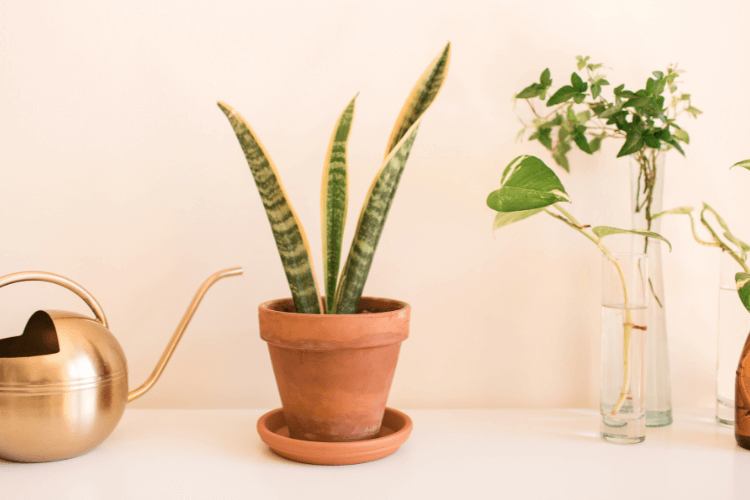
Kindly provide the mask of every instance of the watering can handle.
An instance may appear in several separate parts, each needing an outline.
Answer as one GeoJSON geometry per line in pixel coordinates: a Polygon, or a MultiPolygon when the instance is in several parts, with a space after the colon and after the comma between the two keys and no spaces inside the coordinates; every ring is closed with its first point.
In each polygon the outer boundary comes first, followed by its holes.
{"type": "Polygon", "coordinates": [[[26,281],[41,281],[53,283],[63,287],[77,294],[90,308],[96,317],[96,320],[100,322],[105,328],[109,327],[104,313],[101,307],[94,297],[82,287],[76,283],[62,276],[51,273],[36,271],[29,271],[27,272],[20,272],[0,277],[0,288],[10,284],[26,281]]]}

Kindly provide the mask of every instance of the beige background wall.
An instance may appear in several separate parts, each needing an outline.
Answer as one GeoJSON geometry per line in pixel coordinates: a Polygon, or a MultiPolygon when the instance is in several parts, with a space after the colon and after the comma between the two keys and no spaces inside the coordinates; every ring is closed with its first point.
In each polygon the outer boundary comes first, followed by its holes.
{"type": "MultiPolygon", "coordinates": [[[[258,337],[256,305],[289,293],[260,200],[235,137],[215,102],[220,99],[236,107],[254,127],[275,161],[308,234],[320,271],[319,186],[325,149],[337,115],[356,92],[360,92],[350,145],[350,218],[345,241],[347,249],[359,209],[401,105],[417,77],[448,39],[454,46],[448,82],[423,123],[375,259],[366,294],[404,299],[414,306],[411,338],[404,345],[390,400],[395,407],[596,407],[599,381],[600,258],[595,247],[557,222],[538,217],[492,235],[493,214],[483,203],[507,162],[522,152],[549,158],[539,145],[513,142],[519,127],[511,97],[549,66],[557,86],[568,79],[578,53],[609,65],[612,82],[640,86],[650,72],[677,61],[686,71],[683,87],[705,114],[685,124],[692,137],[686,159],[669,154],[665,206],[711,202],[740,234],[750,238],[746,204],[750,174],[726,167],[750,156],[747,89],[750,6],[744,1],[678,2],[527,1],[231,2],[0,2],[0,274],[35,268],[63,274],[83,284],[99,299],[129,358],[133,387],[148,375],[197,287],[215,270],[241,264],[246,275],[219,283],[206,298],[162,380],[138,407],[273,407],[279,404],[265,345],[258,337]]],[[[666,220],[663,230],[676,249],[664,259],[675,406],[710,406],[713,402],[719,255],[692,242],[685,219],[666,220]]],[[[592,157],[572,152],[573,175],[558,171],[574,201],[572,211],[588,224],[629,225],[628,160],[614,160],[617,144],[592,157]]],[[[24,284],[0,290],[0,337],[17,335],[35,308],[87,309],[73,296],[50,285],[24,284]]]]}

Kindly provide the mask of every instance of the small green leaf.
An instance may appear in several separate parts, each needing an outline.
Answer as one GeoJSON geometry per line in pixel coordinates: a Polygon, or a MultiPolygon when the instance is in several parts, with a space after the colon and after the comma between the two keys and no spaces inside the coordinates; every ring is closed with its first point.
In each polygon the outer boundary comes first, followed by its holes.
{"type": "Polygon", "coordinates": [[[672,139],[673,140],[665,140],[665,142],[676,149],[683,156],[685,156],[684,150],[682,148],[676,140],[672,139]]]}
{"type": "Polygon", "coordinates": [[[516,212],[498,212],[494,220],[493,230],[495,230],[534,215],[542,211],[543,207],[534,209],[516,212]]]}
{"type": "Polygon", "coordinates": [[[540,83],[543,87],[547,88],[551,87],[552,81],[549,68],[546,68],[542,73],[540,76],[540,83]]]}
{"type": "Polygon", "coordinates": [[[552,129],[550,128],[542,128],[538,130],[537,138],[541,144],[543,144],[548,150],[552,150],[553,146],[551,135],[552,129]]]}
{"type": "Polygon", "coordinates": [[[579,71],[583,69],[586,65],[588,61],[591,58],[588,56],[584,57],[580,56],[576,56],[577,62],[577,68],[579,71]]]}
{"type": "Polygon", "coordinates": [[[621,111],[621,107],[614,105],[612,105],[604,110],[598,115],[602,118],[608,118],[620,112],[621,111]]]}
{"type": "Polygon", "coordinates": [[[596,137],[589,142],[589,145],[592,152],[593,153],[599,150],[601,146],[602,138],[598,137],[596,137]]]}
{"type": "Polygon", "coordinates": [[[651,97],[636,97],[630,99],[624,103],[622,107],[626,108],[630,107],[639,108],[647,106],[651,103],[651,97]]]}
{"type": "Polygon", "coordinates": [[[600,95],[601,91],[601,86],[598,84],[592,84],[591,89],[591,94],[593,99],[595,99],[600,95]]]}
{"type": "Polygon", "coordinates": [[[655,71],[652,73],[657,80],[660,80],[664,78],[664,73],[660,71],[655,71]]]}
{"type": "Polygon", "coordinates": [[[585,136],[586,127],[581,126],[576,129],[576,131],[573,135],[573,139],[576,144],[580,150],[588,154],[594,154],[585,136]]]}
{"type": "Polygon", "coordinates": [[[671,244],[667,239],[657,233],[643,230],[627,230],[615,228],[607,226],[599,226],[592,228],[592,231],[600,240],[606,236],[616,234],[634,234],[654,239],[657,239],[666,242],[670,250],[672,249],[671,244]]]}
{"type": "Polygon", "coordinates": [[[536,157],[523,155],[513,160],[504,171],[501,182],[501,188],[493,192],[488,196],[487,205],[498,212],[516,212],[546,207],[554,203],[562,201],[569,202],[570,199],[559,179],[552,170],[536,157]]]}
{"type": "Polygon", "coordinates": [[[549,99],[547,102],[547,107],[553,106],[567,101],[580,93],[577,90],[570,86],[566,85],[557,90],[549,99]]]}
{"type": "Polygon", "coordinates": [[[681,129],[676,129],[674,131],[671,135],[678,140],[679,140],[687,144],[689,144],[689,136],[687,132],[681,129]]]}
{"type": "Polygon", "coordinates": [[[516,95],[516,98],[521,99],[527,99],[537,97],[541,95],[543,89],[541,85],[537,83],[533,83],[525,88],[520,92],[516,95]]]}
{"type": "Polygon", "coordinates": [[[645,143],[640,134],[634,133],[629,133],[626,138],[626,140],[621,149],[617,154],[617,158],[629,155],[634,153],[642,149],[645,143]]]}
{"type": "Polygon", "coordinates": [[[558,151],[552,154],[552,157],[557,164],[561,167],[569,174],[570,170],[569,162],[565,153],[558,150],[558,151]]]}
{"type": "Polygon", "coordinates": [[[576,119],[579,123],[583,124],[590,120],[591,116],[591,113],[588,109],[584,111],[576,114],[576,119]]]}
{"type": "Polygon", "coordinates": [[[738,292],[740,299],[747,310],[750,311],[750,274],[746,273],[737,273],[735,276],[736,284],[738,292]]]}
{"type": "Polygon", "coordinates": [[[588,64],[588,66],[589,70],[594,71],[597,69],[601,68],[603,65],[602,63],[598,63],[596,64],[588,64]]]}
{"type": "Polygon", "coordinates": [[[652,134],[647,133],[647,134],[642,135],[642,137],[646,145],[651,148],[658,149],[660,148],[660,141],[652,134]]]}
{"type": "Polygon", "coordinates": [[[580,91],[583,84],[582,80],[578,74],[574,72],[574,73],[571,74],[571,84],[573,88],[580,91]]]}
{"type": "Polygon", "coordinates": [[[739,167],[743,167],[749,170],[750,170],[750,159],[746,160],[744,160],[736,163],[729,168],[731,168],[739,166],[739,167]]]}
{"type": "Polygon", "coordinates": [[[685,111],[689,113],[693,118],[697,118],[698,115],[702,114],[702,111],[692,106],[688,106],[685,111]]]}

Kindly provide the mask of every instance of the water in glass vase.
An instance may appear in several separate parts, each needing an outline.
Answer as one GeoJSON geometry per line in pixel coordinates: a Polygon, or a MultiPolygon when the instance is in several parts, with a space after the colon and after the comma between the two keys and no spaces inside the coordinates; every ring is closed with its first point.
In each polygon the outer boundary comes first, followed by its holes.
{"type": "Polygon", "coordinates": [[[719,294],[719,314],[717,354],[716,403],[716,422],[733,427],[735,419],[735,379],[740,355],[750,330],[750,317],[739,298],[735,287],[722,283],[719,294]]]}
{"type": "Polygon", "coordinates": [[[602,417],[601,426],[601,436],[605,441],[622,444],[630,444],[642,442],[645,438],[646,414],[644,393],[645,371],[644,367],[647,332],[646,327],[648,309],[644,306],[634,306],[629,308],[630,318],[622,304],[605,304],[602,309],[602,352],[601,397],[600,409],[602,417]]]}

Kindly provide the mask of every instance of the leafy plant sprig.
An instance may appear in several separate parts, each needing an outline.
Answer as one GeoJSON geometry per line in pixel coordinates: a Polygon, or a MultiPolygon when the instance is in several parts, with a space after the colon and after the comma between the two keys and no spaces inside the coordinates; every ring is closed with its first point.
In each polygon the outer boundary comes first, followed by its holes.
{"type": "MultiPolygon", "coordinates": [[[[555,162],[569,173],[570,169],[568,155],[574,145],[584,153],[592,154],[600,149],[602,141],[609,138],[624,139],[617,157],[633,155],[640,167],[635,212],[644,212],[647,230],[651,230],[653,194],[656,183],[656,160],[663,151],[673,148],[685,155],[681,144],[689,144],[688,133],[676,121],[683,113],[697,118],[701,111],[692,106],[690,94],[678,93],[678,77],[683,71],[671,64],[665,71],[654,71],[640,90],[627,90],[623,84],[615,87],[610,95],[605,96],[602,90],[610,85],[602,63],[591,63],[589,57],[577,56],[577,70],[570,75],[570,83],[556,89],[552,87],[552,78],[548,68],[543,71],[538,82],[533,83],[516,94],[515,99],[525,100],[533,116],[530,122],[522,120],[523,126],[518,135],[519,140],[531,129],[529,140],[537,140],[550,152],[555,162]]],[[[644,243],[644,251],[648,250],[648,239],[644,243]]]]}
{"type": "Polygon", "coordinates": [[[623,344],[624,380],[619,398],[610,415],[616,415],[629,396],[630,376],[630,342],[633,328],[645,329],[645,326],[634,324],[624,272],[618,260],[602,243],[604,237],[614,234],[635,234],[664,241],[671,248],[671,244],[662,236],[654,232],[641,230],[627,230],[606,226],[591,227],[580,223],[558,203],[571,201],[556,174],[538,158],[524,155],[516,158],[505,169],[502,176],[500,189],[494,191],[487,197],[487,205],[498,212],[494,222],[494,229],[498,229],[540,213],[544,212],[575,230],[591,241],[617,269],[622,284],[624,303],[623,344]]]}
{"type": "Polygon", "coordinates": [[[275,166],[255,133],[237,111],[222,102],[217,103],[228,119],[242,148],[261,197],[275,240],[297,312],[316,314],[326,313],[341,314],[352,314],[356,312],[384,225],[424,113],[435,99],[447,74],[450,57],[450,42],[422,74],[407,99],[395,124],[387,146],[383,163],[370,188],[360,213],[356,231],[342,273],[338,277],[348,197],[347,143],[354,113],[355,96],[339,117],[331,139],[325,161],[321,194],[321,211],[326,307],[319,293],[311,258],[311,253],[303,227],[289,201],[275,166]]]}

